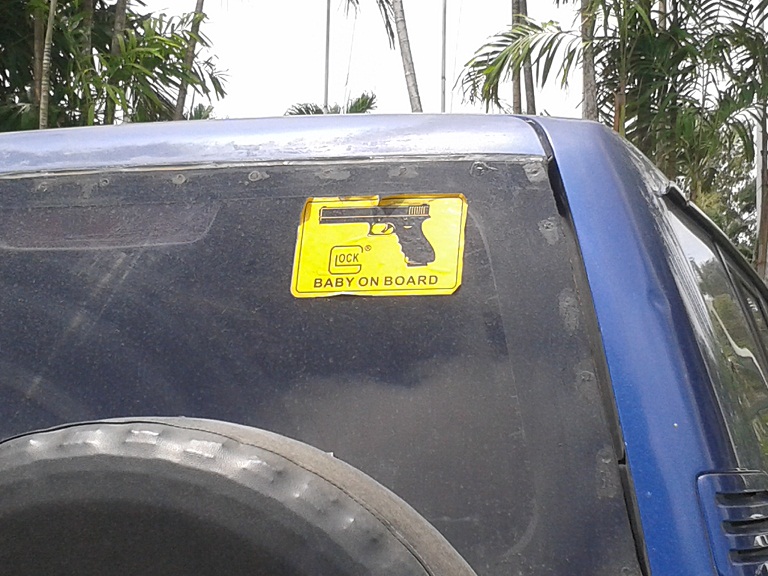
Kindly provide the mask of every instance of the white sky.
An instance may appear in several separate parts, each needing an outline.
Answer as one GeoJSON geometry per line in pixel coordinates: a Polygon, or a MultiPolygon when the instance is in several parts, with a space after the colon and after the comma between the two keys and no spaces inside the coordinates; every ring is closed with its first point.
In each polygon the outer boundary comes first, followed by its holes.
{"type": "MultiPolygon", "coordinates": [[[[204,7],[209,19],[201,30],[209,37],[220,68],[228,73],[226,98],[214,104],[214,115],[220,118],[282,115],[291,104],[302,102],[323,103],[326,0],[207,0],[204,7]]],[[[361,0],[358,15],[344,13],[345,0],[331,0],[331,56],[329,102],[342,104],[365,91],[376,93],[379,113],[410,112],[399,50],[390,50],[379,11],[374,0],[361,0]]],[[[463,66],[489,37],[507,27],[511,19],[511,0],[448,0],[446,112],[468,111],[483,112],[482,106],[463,103],[460,88],[454,86],[463,66]]],[[[404,0],[406,19],[424,112],[440,112],[442,0],[404,0]]],[[[537,89],[537,109],[554,116],[579,117],[580,78],[574,77],[567,91],[553,83],[545,90],[537,89]]],[[[555,9],[553,0],[529,0],[529,13],[534,19],[556,19],[565,27],[571,27],[574,17],[572,5],[555,9]]],[[[148,9],[170,13],[194,10],[194,0],[147,0],[148,9]]]]}

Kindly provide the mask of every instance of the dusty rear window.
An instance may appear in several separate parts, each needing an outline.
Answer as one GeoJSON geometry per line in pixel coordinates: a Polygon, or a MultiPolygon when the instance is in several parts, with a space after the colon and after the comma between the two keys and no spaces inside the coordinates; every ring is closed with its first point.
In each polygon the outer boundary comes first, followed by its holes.
{"type": "MultiPolygon", "coordinates": [[[[576,280],[581,270],[574,239],[557,209],[543,157],[399,159],[282,165],[142,170],[0,179],[0,435],[5,436],[70,421],[133,415],[179,415],[221,419],[268,429],[309,443],[361,469],[400,495],[437,527],[482,576],[514,574],[618,574],[635,560],[612,441],[604,414],[589,336],[588,295],[576,280]],[[461,281],[450,294],[396,296],[343,295],[296,298],[291,290],[300,221],[309,198],[400,197],[414,200],[399,215],[425,217],[422,198],[461,197],[467,202],[461,249],[461,281]]],[[[409,275],[426,277],[444,248],[423,225],[434,254],[417,238],[408,251],[389,246],[409,275]]],[[[354,250],[342,249],[336,265],[358,266],[354,250]]],[[[326,218],[373,217],[370,212],[324,212],[326,218]]],[[[399,233],[381,226],[372,233],[399,233]]]]}

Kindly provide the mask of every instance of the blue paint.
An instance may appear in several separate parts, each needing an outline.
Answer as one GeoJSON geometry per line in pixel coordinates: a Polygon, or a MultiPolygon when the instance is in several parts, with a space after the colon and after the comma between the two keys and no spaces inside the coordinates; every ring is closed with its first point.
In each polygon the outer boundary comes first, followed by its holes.
{"type": "Polygon", "coordinates": [[[626,449],[627,460],[636,495],[651,572],[655,575],[697,575],[713,573],[709,541],[699,510],[695,479],[703,473],[732,467],[731,456],[716,406],[707,387],[708,377],[669,265],[656,220],[661,217],[658,197],[644,185],[640,174],[617,142],[618,138],[600,125],[542,118],[538,120],[549,136],[565,189],[593,296],[626,449]]]}

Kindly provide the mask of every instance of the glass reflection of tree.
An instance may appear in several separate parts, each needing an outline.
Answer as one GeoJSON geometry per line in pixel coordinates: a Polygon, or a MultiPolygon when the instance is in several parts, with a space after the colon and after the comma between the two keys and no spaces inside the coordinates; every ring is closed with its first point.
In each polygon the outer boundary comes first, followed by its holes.
{"type": "Polygon", "coordinates": [[[720,371],[721,383],[729,398],[725,408],[738,452],[754,452],[755,438],[759,443],[762,460],[768,463],[768,382],[765,368],[756,354],[757,345],[733,287],[726,274],[720,261],[713,258],[700,263],[693,263],[699,279],[699,284],[720,348],[720,371]]]}
{"type": "Polygon", "coordinates": [[[733,370],[737,372],[742,369],[757,373],[760,378],[748,378],[749,381],[761,384],[754,387],[756,393],[766,392],[766,380],[765,375],[756,357],[749,347],[754,343],[746,330],[746,326],[739,322],[740,313],[735,302],[727,294],[722,294],[713,298],[709,295],[705,295],[705,301],[712,317],[716,321],[729,345],[726,354],[733,370]]]}
{"type": "MultiPolygon", "coordinates": [[[[742,283],[740,286],[742,293],[745,297],[749,313],[757,326],[759,339],[765,344],[768,343],[768,327],[766,324],[763,308],[758,302],[758,297],[754,296],[749,288],[742,283]]],[[[764,408],[760,408],[752,421],[753,430],[760,443],[762,455],[768,455],[768,411],[764,408]]]]}

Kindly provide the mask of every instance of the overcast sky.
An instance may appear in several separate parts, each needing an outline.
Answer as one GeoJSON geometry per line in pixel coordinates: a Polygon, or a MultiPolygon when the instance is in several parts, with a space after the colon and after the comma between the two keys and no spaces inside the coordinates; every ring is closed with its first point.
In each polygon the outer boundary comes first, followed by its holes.
{"type": "MultiPolygon", "coordinates": [[[[210,39],[220,68],[228,73],[227,98],[214,103],[214,115],[220,118],[282,115],[291,104],[302,102],[323,103],[326,0],[283,0],[277,3],[254,0],[207,0],[204,7],[209,19],[202,30],[210,39]]],[[[389,48],[382,21],[374,0],[360,0],[360,12],[345,15],[344,0],[331,0],[331,43],[330,102],[343,104],[350,97],[367,91],[376,93],[379,113],[410,112],[399,51],[389,48]]],[[[482,107],[462,102],[461,90],[453,87],[463,65],[490,36],[508,26],[511,19],[511,0],[448,0],[447,67],[447,112],[482,111],[482,107]]],[[[442,0],[403,0],[424,112],[440,112],[440,94],[442,0]]],[[[579,116],[580,80],[575,77],[566,91],[555,85],[537,94],[537,108],[555,116],[579,116]]],[[[550,0],[529,0],[529,12],[533,18],[559,20],[564,27],[572,27],[574,15],[571,7],[556,8],[550,0]]],[[[194,9],[194,0],[148,0],[149,9],[171,13],[194,9]]]]}

